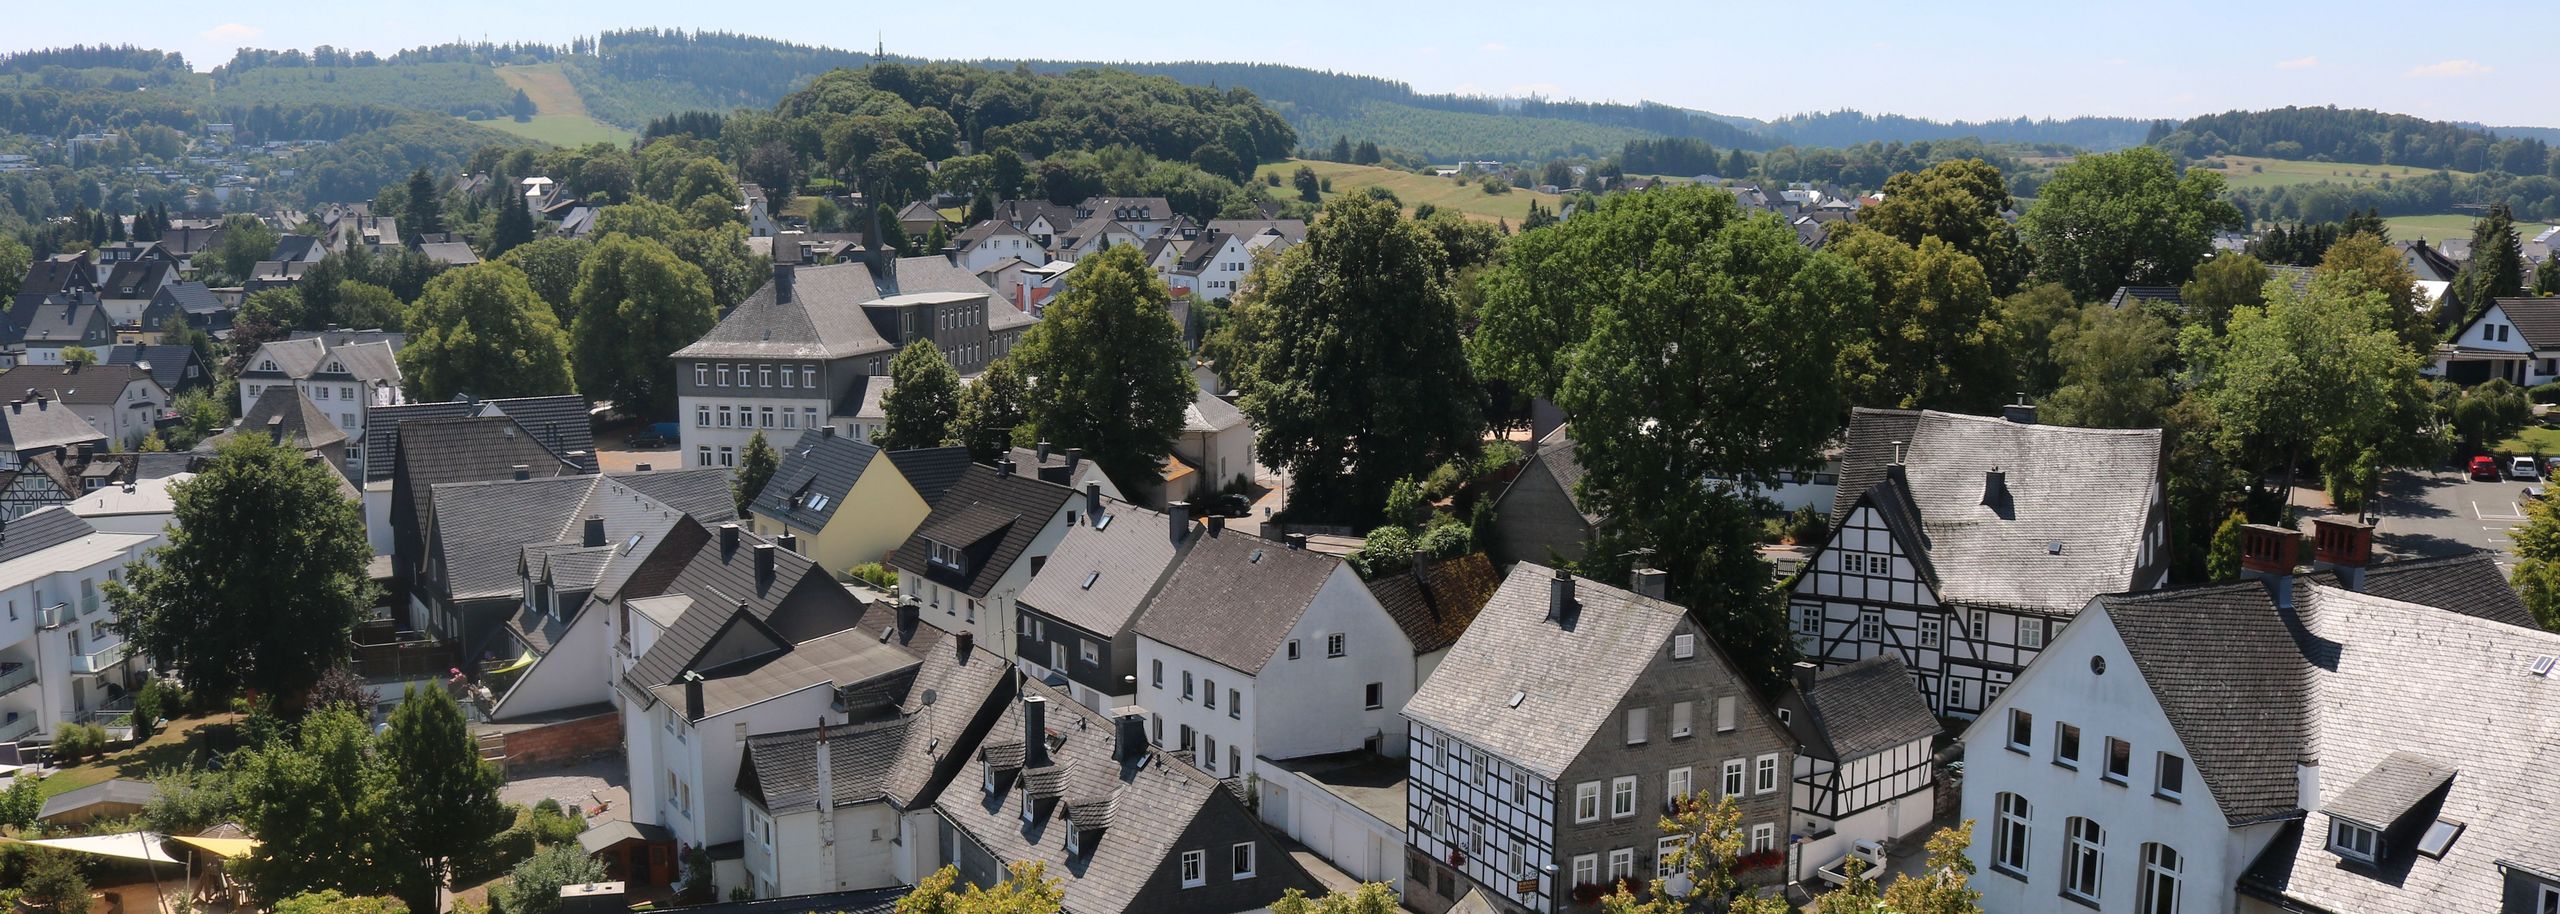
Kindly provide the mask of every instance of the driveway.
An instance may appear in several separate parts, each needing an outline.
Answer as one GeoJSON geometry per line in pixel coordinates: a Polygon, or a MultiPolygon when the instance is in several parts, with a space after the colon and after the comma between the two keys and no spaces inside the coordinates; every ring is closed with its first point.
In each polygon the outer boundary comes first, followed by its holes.
{"type": "Polygon", "coordinates": [[[2397,471],[2388,475],[2370,509],[2378,516],[2377,545],[2395,556],[2418,557],[2459,553],[2473,548],[2497,551],[2500,566],[2512,569],[2508,531],[2523,521],[2523,489],[2528,483],[2516,481],[2473,481],[2460,471],[2447,468],[2421,471],[2397,471]]]}
{"type": "Polygon", "coordinates": [[[622,758],[617,754],[567,767],[551,766],[512,774],[499,790],[500,801],[531,806],[546,798],[558,801],[564,807],[580,808],[590,822],[628,818],[628,792],[625,786],[626,767],[622,758]]]}

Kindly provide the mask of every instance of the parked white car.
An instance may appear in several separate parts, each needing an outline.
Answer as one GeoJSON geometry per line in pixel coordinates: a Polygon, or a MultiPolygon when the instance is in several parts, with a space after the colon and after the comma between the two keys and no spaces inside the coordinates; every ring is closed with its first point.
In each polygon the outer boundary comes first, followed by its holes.
{"type": "Polygon", "coordinates": [[[2542,478],[2539,461],[2535,457],[2525,456],[2511,457],[2508,473],[2511,479],[2537,481],[2542,478]]]}

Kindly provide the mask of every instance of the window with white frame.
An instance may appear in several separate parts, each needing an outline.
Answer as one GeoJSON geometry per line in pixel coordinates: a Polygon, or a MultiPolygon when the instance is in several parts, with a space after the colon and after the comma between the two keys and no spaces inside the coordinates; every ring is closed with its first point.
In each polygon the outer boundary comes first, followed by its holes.
{"type": "Polygon", "coordinates": [[[1217,744],[1215,737],[1204,734],[1201,738],[1201,747],[1200,756],[1203,769],[1216,774],[1218,761],[1217,744]]]}
{"type": "Polygon", "coordinates": [[[1240,880],[1254,877],[1256,873],[1256,855],[1257,845],[1251,842],[1235,843],[1231,848],[1231,868],[1232,878],[1240,880]]]}
{"type": "Polygon", "coordinates": [[[2371,863],[2378,856],[2380,836],[2378,830],[2332,815],[2329,849],[2340,856],[2371,863]]]}
{"type": "Polygon", "coordinates": [[[1182,851],[1179,859],[1181,886],[1185,888],[1196,888],[1205,884],[1205,851],[1197,850],[1182,851]]]}
{"type": "Polygon", "coordinates": [[[1204,694],[1203,699],[1205,707],[1212,709],[1217,708],[1218,690],[1213,679],[1205,679],[1203,685],[1204,694]]]}
{"type": "Polygon", "coordinates": [[[2018,646],[2024,649],[2039,649],[2043,646],[2045,633],[2044,620],[2030,617],[2018,620],[2018,646]]]}
{"type": "Polygon", "coordinates": [[[1607,876],[1613,882],[1622,879],[1632,877],[1634,873],[1634,848],[1617,848],[1609,851],[1607,876]]]}
{"type": "Polygon", "coordinates": [[[1671,709],[1670,722],[1670,736],[1675,739],[1691,736],[1693,732],[1694,702],[1684,700],[1674,702],[1671,709]]]}
{"type": "Polygon", "coordinates": [[[1332,658],[1338,658],[1346,656],[1346,635],[1339,633],[1327,634],[1326,641],[1327,657],[1332,658]]]}
{"type": "Polygon", "coordinates": [[[730,366],[725,364],[715,365],[716,385],[720,387],[730,387],[730,366]]]}
{"type": "Polygon", "coordinates": [[[1229,718],[1241,719],[1242,705],[1240,691],[1232,688],[1228,690],[1228,714],[1229,718]]]}
{"type": "Polygon", "coordinates": [[[1696,636],[1691,633],[1680,633],[1674,635],[1672,642],[1672,655],[1674,659],[1690,659],[1694,657],[1696,652],[1696,636]]]}
{"type": "Polygon", "coordinates": [[[1611,807],[1610,814],[1612,818],[1624,818],[1634,815],[1638,791],[1638,778],[1631,776],[1615,777],[1611,783],[1611,807]]]}
{"type": "Polygon", "coordinates": [[[758,386],[772,388],[772,366],[768,365],[758,366],[758,386]]]}
{"type": "Polygon", "coordinates": [[[1290,639],[1286,642],[1285,655],[1286,659],[1295,661],[1300,658],[1300,645],[1298,639],[1290,639]]]}
{"type": "Polygon", "coordinates": [[[2031,805],[2022,795],[2004,792],[1997,795],[1995,803],[1995,821],[1993,831],[1992,866],[2023,877],[2028,869],[2028,853],[2031,823],[2031,805]]]}
{"type": "Polygon", "coordinates": [[[1720,797],[1738,797],[1745,794],[1746,761],[1740,759],[1732,759],[1722,762],[1720,797]]]}
{"type": "Polygon", "coordinates": [[[2142,871],[2137,893],[2136,914],[2180,914],[2182,858],[2174,849],[2164,844],[2147,843],[2142,846],[2142,871]]]}
{"type": "Polygon", "coordinates": [[[1151,659],[1151,687],[1161,689],[1164,682],[1164,667],[1162,659],[1151,659]]]}
{"type": "Polygon", "coordinates": [[[1577,823],[1586,823],[1599,820],[1599,812],[1601,784],[1596,781],[1577,783],[1575,790],[1574,818],[1577,823]]]}
{"type": "Polygon", "coordinates": [[[2056,722],[2055,741],[2053,747],[2053,763],[2063,767],[2076,769],[2079,763],[2080,749],[2080,729],[2075,725],[2065,722],[2056,722]]]}
{"type": "Polygon", "coordinates": [[[1933,649],[1941,647],[1943,634],[1943,622],[1936,618],[1922,618],[1919,623],[1919,643],[1922,648],[1933,649]]]}
{"type": "Polygon", "coordinates": [[[1882,613],[1872,610],[1862,611],[1860,618],[1860,639],[1864,641],[1882,641],[1882,613]]]}
{"type": "Polygon", "coordinates": [[[1864,553],[1844,551],[1840,555],[1839,564],[1842,572],[1848,574],[1858,574],[1862,575],[1866,573],[1866,557],[1864,553]]]}
{"type": "Polygon", "coordinates": [[[1666,800],[1673,802],[1677,802],[1690,796],[1693,792],[1694,769],[1688,765],[1670,769],[1666,777],[1666,800]]]}
{"type": "Polygon", "coordinates": [[[1795,608],[1796,623],[1797,629],[1800,633],[1810,635],[1819,634],[1821,611],[1817,607],[1806,605],[1800,605],[1795,608]]]}
{"type": "Polygon", "coordinates": [[[1987,638],[1987,627],[1988,623],[1987,612],[1982,610],[1972,610],[1970,614],[1970,635],[1975,640],[1983,640],[1987,638]]]}
{"type": "Polygon", "coordinates": [[[697,387],[709,386],[710,382],[708,363],[695,363],[694,368],[695,383],[697,387]]]}
{"type": "Polygon", "coordinates": [[[1756,761],[1755,778],[1755,793],[1766,794],[1777,790],[1779,781],[1778,774],[1779,756],[1774,754],[1760,756],[1756,761]]]}
{"type": "Polygon", "coordinates": [[[2009,712],[2009,730],[2007,738],[2007,747],[2013,750],[2025,752],[2033,747],[2033,714],[2022,709],[2012,708],[2009,712]]]}
{"type": "Polygon", "coordinates": [[[2101,899],[2105,836],[2104,829],[2092,819],[2074,817],[2066,820],[2064,866],[2062,891],[2065,895],[2093,903],[2101,899]]]}
{"type": "Polygon", "coordinates": [[[2560,886],[2545,885],[2539,887],[2535,909],[2535,914],[2560,914],[2560,886]]]}
{"type": "Polygon", "coordinates": [[[1774,850],[1776,846],[1775,825],[1771,823],[1761,823],[1751,826],[1749,851],[1757,853],[1774,850]]]}
{"type": "Polygon", "coordinates": [[[1716,728],[1718,732],[1730,732],[1736,730],[1738,702],[1737,697],[1726,696],[1716,699],[1716,728]]]}
{"type": "Polygon", "coordinates": [[[804,365],[801,369],[802,387],[813,389],[817,387],[816,370],[815,365],[804,365]]]}
{"type": "Polygon", "coordinates": [[[2104,780],[2121,785],[2129,779],[2130,761],[2130,744],[2123,739],[2111,736],[2105,739],[2106,754],[2101,775],[2104,780]]]}
{"type": "Polygon", "coordinates": [[[2183,757],[2164,752],[2158,754],[2156,759],[2155,796],[2173,801],[2182,800],[2186,766],[2183,757]]]}
{"type": "Polygon", "coordinates": [[[1575,886],[1594,884],[1598,881],[1598,857],[1594,854],[1582,854],[1574,857],[1572,861],[1572,879],[1575,886]]]}
{"type": "Polygon", "coordinates": [[[1181,687],[1180,694],[1182,699],[1190,700],[1196,697],[1196,685],[1192,672],[1185,670],[1181,676],[1181,687]]]}
{"type": "Polygon", "coordinates": [[[1671,875],[1674,861],[1680,854],[1682,849],[1682,839],[1678,837],[1667,837],[1658,839],[1654,878],[1667,878],[1671,875]]]}

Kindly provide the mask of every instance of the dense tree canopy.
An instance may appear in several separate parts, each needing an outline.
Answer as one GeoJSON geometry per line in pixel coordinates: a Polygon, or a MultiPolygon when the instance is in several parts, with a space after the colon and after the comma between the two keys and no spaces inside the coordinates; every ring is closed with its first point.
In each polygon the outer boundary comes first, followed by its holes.
{"type": "Polygon", "coordinates": [[[950,436],[958,413],[961,384],[958,374],[932,341],[920,338],[903,347],[891,360],[889,370],[892,387],[882,398],[884,422],[873,442],[885,449],[941,447],[950,436]]]}
{"type": "Polygon", "coordinates": [[[641,238],[609,236],[589,253],[580,266],[580,281],[572,296],[572,308],[577,314],[571,330],[577,389],[596,399],[611,399],[627,414],[651,417],[671,416],[675,408],[675,369],[669,355],[706,334],[717,321],[710,286],[702,271],[656,242],[641,238]]]}
{"type": "Polygon", "coordinates": [[[2108,154],[2085,156],[2055,171],[2019,224],[2041,277],[2061,283],[2083,300],[2103,300],[2122,285],[2175,285],[2185,282],[2210,250],[2215,232],[2242,225],[2238,210],[2220,198],[2223,183],[2219,174],[2195,169],[2181,176],[2174,161],[2157,149],[2139,147],[2108,154]]]}
{"type": "Polygon", "coordinates": [[[1168,291],[1137,246],[1121,244],[1080,261],[1070,279],[1071,287],[1052,299],[1013,355],[1022,374],[1037,380],[1030,390],[1030,412],[1043,437],[1062,445],[1079,447],[1127,490],[1158,473],[1182,429],[1185,412],[1197,392],[1179,327],[1170,319],[1168,291]]]}
{"type": "Polygon", "coordinates": [[[2003,214],[2012,202],[2001,170],[1980,158],[1940,162],[1921,171],[1897,173],[1884,182],[1882,201],[1858,211],[1858,223],[1917,248],[1924,238],[1935,237],[1979,262],[1994,294],[2005,295],[2015,292],[2028,272],[2029,258],[2016,228],[2003,214]]]}
{"type": "Polygon", "coordinates": [[[481,397],[518,397],[571,393],[569,341],[551,308],[536,295],[521,271],[501,261],[456,268],[432,280],[412,309],[408,325],[419,328],[397,356],[412,399],[437,403],[466,392],[481,397]]]}

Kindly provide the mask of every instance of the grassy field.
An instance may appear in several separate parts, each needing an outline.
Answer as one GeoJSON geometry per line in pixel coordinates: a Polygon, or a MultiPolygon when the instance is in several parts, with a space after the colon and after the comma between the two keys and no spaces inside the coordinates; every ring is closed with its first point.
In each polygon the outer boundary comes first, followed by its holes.
{"type": "MultiPolygon", "coordinates": [[[[2384,221],[2394,241],[2414,240],[2422,238],[2432,241],[2440,241],[2450,238],[2468,239],[2475,217],[2464,214],[2438,214],[2432,215],[2386,217],[2384,221]]],[[[2517,228],[2520,239],[2529,239],[2550,226],[2544,223],[2518,223],[2517,228]]]]}
{"type": "Polygon", "coordinates": [[[2536,425],[2528,427],[2515,437],[2499,443],[2494,449],[2497,454],[2516,455],[2560,456],[2560,428],[2536,425]]]}
{"type": "MultiPolygon", "coordinates": [[[[2401,166],[2352,164],[2286,160],[2244,156],[2221,156],[2206,160],[2195,167],[2223,174],[2226,185],[2234,189],[2256,189],[2327,181],[2348,185],[2371,184],[2385,178],[2406,178],[2432,171],[2401,166]]],[[[2466,173],[2454,172],[2455,176],[2462,177],[2466,173]]]]}
{"type": "Polygon", "coordinates": [[[487,126],[532,139],[564,146],[581,146],[598,142],[624,144],[636,135],[632,132],[594,119],[558,63],[501,67],[495,71],[509,88],[523,90],[539,112],[527,123],[503,117],[481,122],[487,126]]]}
{"type": "Polygon", "coordinates": [[[1440,209],[1457,211],[1481,220],[1506,220],[1516,229],[1525,220],[1530,202],[1534,200],[1552,211],[1561,203],[1557,196],[1516,189],[1500,195],[1486,194],[1477,183],[1460,184],[1449,178],[1436,178],[1393,169],[1330,162],[1294,160],[1264,167],[1256,176],[1277,173],[1282,186],[1270,189],[1277,195],[1295,195],[1290,179],[1299,165],[1304,164],[1332,183],[1332,191],[1326,197],[1365,191],[1371,187],[1384,187],[1402,201],[1408,212],[1426,202],[1440,209]]]}
{"type": "Polygon", "coordinates": [[[125,748],[62,770],[41,780],[40,795],[48,798],[116,778],[143,779],[164,770],[203,764],[218,750],[232,749],[241,715],[222,713],[169,721],[166,727],[139,745],[125,748]]]}

